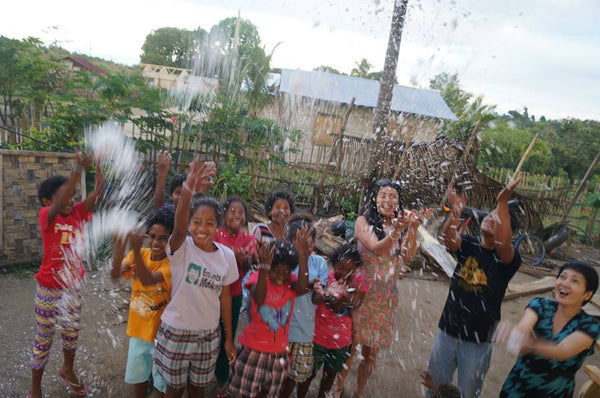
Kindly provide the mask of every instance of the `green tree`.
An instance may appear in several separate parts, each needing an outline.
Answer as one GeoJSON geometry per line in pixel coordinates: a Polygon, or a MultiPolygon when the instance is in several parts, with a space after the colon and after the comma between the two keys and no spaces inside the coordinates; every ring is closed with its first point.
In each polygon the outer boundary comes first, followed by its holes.
{"type": "Polygon", "coordinates": [[[369,71],[372,69],[373,65],[369,63],[367,59],[363,58],[359,61],[355,62],[356,67],[351,70],[350,75],[350,76],[368,79],[369,77],[369,71]]]}
{"type": "Polygon", "coordinates": [[[450,137],[464,140],[468,139],[480,120],[484,126],[496,118],[494,112],[495,106],[484,105],[482,96],[473,98],[473,94],[467,92],[462,89],[457,74],[449,75],[446,73],[440,73],[430,80],[430,88],[440,91],[443,99],[459,120],[455,121],[445,121],[441,130],[441,134],[450,137]]]}
{"type": "Polygon", "coordinates": [[[194,55],[198,44],[204,36],[206,32],[200,28],[194,32],[185,29],[181,29],[173,27],[164,27],[156,30],[147,35],[144,43],[142,47],[141,62],[145,63],[184,68],[190,68],[194,59],[194,55]]]}

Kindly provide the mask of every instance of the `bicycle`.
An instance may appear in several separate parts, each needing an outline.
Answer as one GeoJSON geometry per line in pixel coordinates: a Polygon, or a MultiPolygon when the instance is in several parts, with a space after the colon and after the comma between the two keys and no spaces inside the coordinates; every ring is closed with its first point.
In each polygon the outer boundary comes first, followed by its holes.
{"type": "MultiPolygon", "coordinates": [[[[545,256],[545,249],[543,241],[538,237],[521,230],[520,214],[524,214],[524,203],[516,199],[508,201],[509,212],[511,219],[511,228],[515,237],[512,241],[514,247],[518,251],[524,265],[536,266],[542,263],[545,256]]],[[[461,221],[459,225],[459,231],[463,232],[467,230],[472,235],[477,236],[480,232],[480,226],[482,219],[490,213],[488,212],[470,207],[465,206],[460,215],[461,221]]]]}

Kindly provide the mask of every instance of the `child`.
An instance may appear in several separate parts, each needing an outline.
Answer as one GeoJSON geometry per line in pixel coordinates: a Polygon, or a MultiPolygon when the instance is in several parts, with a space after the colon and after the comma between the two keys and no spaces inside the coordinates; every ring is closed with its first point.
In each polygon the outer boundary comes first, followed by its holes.
{"type": "Polygon", "coordinates": [[[212,198],[203,198],[191,204],[192,197],[200,184],[210,184],[210,177],[217,173],[213,162],[206,162],[200,169],[198,158],[189,165],[186,181],[182,185],[182,193],[175,215],[174,229],[167,246],[167,253],[171,266],[173,288],[171,299],[161,317],[162,323],[158,332],[154,360],[159,374],[167,381],[166,397],[181,397],[186,387],[190,397],[204,396],[205,388],[212,380],[219,349],[219,312],[223,321],[225,334],[225,349],[230,362],[235,359],[231,321],[231,304],[230,285],[239,278],[234,253],[223,245],[213,242],[216,235],[220,217],[220,205],[212,198]]]}
{"type": "Polygon", "coordinates": [[[50,177],[42,182],[39,189],[39,199],[43,206],[39,213],[39,218],[44,254],[40,268],[35,277],[37,281],[35,302],[36,336],[31,358],[32,376],[32,384],[28,396],[35,398],[42,397],[41,381],[50,350],[56,325],[60,323],[63,354],[63,365],[58,371],[59,377],[67,384],[74,395],[83,396],[87,395],[87,386],[76,374],[73,368],[78,336],[81,307],[81,281],[85,272],[81,258],[73,250],[72,246],[81,236],[83,224],[91,219],[91,212],[103,189],[103,177],[100,167],[96,164],[95,186],[94,191],[81,202],[74,204],[73,199],[77,184],[81,181],[82,170],[90,166],[92,160],[84,154],[75,152],[75,167],[68,180],[61,176],[50,177]]]}
{"type": "Polygon", "coordinates": [[[257,241],[263,241],[269,243],[279,239],[285,239],[287,235],[287,227],[291,214],[293,214],[295,209],[295,198],[293,194],[285,190],[276,190],[268,194],[265,200],[265,211],[270,221],[266,224],[260,223],[255,226],[251,233],[255,237],[257,241]]]}
{"type": "MultiPolygon", "coordinates": [[[[253,263],[257,256],[256,241],[253,236],[241,229],[246,226],[247,214],[247,206],[241,198],[234,196],[230,196],[225,201],[223,205],[224,215],[224,226],[219,227],[215,241],[219,243],[223,244],[233,250],[235,255],[238,269],[239,277],[230,287],[230,291],[232,298],[232,334],[235,336],[242,303],[242,280],[253,263]]],[[[222,340],[216,367],[215,375],[218,383],[217,388],[217,398],[226,396],[226,384],[229,378],[229,366],[224,347],[224,341],[222,340]]],[[[221,324],[221,333],[224,333],[222,321],[221,324]]]]}
{"type": "Polygon", "coordinates": [[[228,391],[235,397],[255,397],[259,396],[276,397],[287,375],[289,362],[287,352],[289,324],[296,295],[306,292],[308,285],[308,242],[311,233],[305,226],[297,234],[293,245],[286,241],[276,241],[274,245],[259,243],[259,271],[251,274],[245,285],[251,289],[251,321],[238,338],[241,348],[233,370],[233,375],[228,391]],[[299,264],[299,277],[295,286],[292,286],[291,271],[299,264]]]}
{"type": "MultiPolygon", "coordinates": [[[[173,230],[174,214],[166,208],[161,208],[152,214],[146,223],[146,234],[148,242],[148,248],[141,248],[143,241],[143,235],[129,234],[129,240],[133,249],[122,262],[121,271],[125,277],[132,280],[132,291],[127,328],[127,335],[130,337],[125,379],[128,384],[134,384],[134,397],[139,398],[147,397],[148,381],[152,372],[153,386],[163,394],[167,390],[163,379],[157,373],[152,371],[152,358],[154,350],[154,342],[160,323],[160,317],[170,299],[172,285],[170,267],[166,252],[166,248],[169,237],[173,230]]],[[[119,267],[118,263],[112,266],[119,267]]]]}
{"type": "Polygon", "coordinates": [[[423,371],[420,375],[422,379],[422,384],[430,390],[431,392],[430,398],[462,398],[462,395],[458,387],[448,383],[446,384],[436,385],[433,381],[433,376],[427,371],[423,371]]]}
{"type": "MultiPolygon", "coordinates": [[[[351,310],[354,305],[358,305],[368,290],[368,286],[356,271],[363,261],[355,243],[341,245],[336,249],[331,258],[334,270],[329,272],[327,282],[327,289],[324,302],[318,304],[315,319],[314,346],[314,365],[310,378],[298,386],[298,397],[304,397],[312,381],[320,367],[324,365],[323,375],[318,394],[318,398],[324,398],[331,388],[338,373],[344,369],[344,365],[349,357],[352,340],[352,323],[351,310]]],[[[319,291],[320,284],[315,287],[315,292],[319,291]]]]}
{"type": "MultiPolygon", "coordinates": [[[[318,300],[316,295],[305,294],[296,298],[289,330],[289,338],[291,353],[291,372],[282,387],[280,398],[286,398],[290,396],[296,384],[304,382],[310,377],[313,370],[313,338],[315,330],[315,314],[316,306],[312,299],[318,300]]],[[[309,286],[317,285],[321,289],[321,283],[327,281],[328,271],[327,263],[324,258],[313,253],[314,247],[313,243],[317,233],[312,226],[314,220],[311,214],[304,213],[291,216],[288,229],[288,240],[293,241],[301,227],[311,228],[312,234],[308,247],[309,256],[308,263],[308,270],[309,286]]],[[[297,275],[298,269],[296,268],[293,273],[297,275]]],[[[300,391],[297,396],[301,396],[300,391]]]]}

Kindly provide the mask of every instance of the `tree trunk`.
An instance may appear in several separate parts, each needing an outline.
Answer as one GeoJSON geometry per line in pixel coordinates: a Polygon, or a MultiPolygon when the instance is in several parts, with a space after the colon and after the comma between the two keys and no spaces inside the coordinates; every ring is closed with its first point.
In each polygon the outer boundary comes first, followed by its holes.
{"type": "MultiPolygon", "coordinates": [[[[386,155],[391,146],[388,139],[387,128],[387,123],[389,118],[394,82],[398,60],[402,33],[408,0],[395,0],[387,49],[385,59],[384,68],[382,74],[377,104],[374,114],[373,134],[374,140],[374,147],[370,155],[369,162],[369,167],[370,173],[365,182],[368,190],[374,185],[378,178],[385,175],[391,175],[392,165],[386,165],[385,162],[386,155]]],[[[370,193],[369,191],[364,200],[368,200],[370,193]]]]}

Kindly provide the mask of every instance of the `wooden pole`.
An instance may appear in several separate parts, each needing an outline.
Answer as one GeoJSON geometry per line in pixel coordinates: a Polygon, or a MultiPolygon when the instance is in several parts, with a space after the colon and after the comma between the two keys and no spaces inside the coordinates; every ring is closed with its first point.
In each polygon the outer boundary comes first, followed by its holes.
{"type": "MultiPolygon", "coordinates": [[[[457,174],[459,170],[463,168],[467,160],[472,147],[477,138],[478,131],[479,131],[483,120],[479,120],[470,137],[466,147],[459,161],[455,166],[451,174],[451,180],[448,186],[453,186],[456,182],[457,178],[457,174]]],[[[443,207],[446,200],[446,192],[442,195],[442,199],[439,207],[443,207]]]]}
{"type": "Polygon", "coordinates": [[[567,206],[565,211],[559,222],[560,223],[564,223],[572,208],[579,196],[583,190],[585,184],[591,175],[598,162],[600,159],[600,151],[598,153],[588,169],[585,175],[581,181],[577,190],[567,206]]]}
{"type": "Polygon", "coordinates": [[[512,181],[516,178],[518,178],[518,175],[525,161],[529,155],[533,148],[539,136],[539,133],[536,133],[536,134],[529,145],[522,157],[515,171],[512,175],[513,176],[507,176],[507,183],[512,181]]]}

